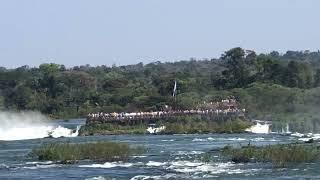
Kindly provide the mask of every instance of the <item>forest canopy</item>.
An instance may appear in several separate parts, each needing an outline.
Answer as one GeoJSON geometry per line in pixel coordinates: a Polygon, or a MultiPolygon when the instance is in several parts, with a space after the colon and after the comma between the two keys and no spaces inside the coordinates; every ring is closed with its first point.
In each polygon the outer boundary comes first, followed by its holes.
{"type": "Polygon", "coordinates": [[[89,65],[77,66],[70,68],[57,64],[50,63],[42,64],[38,67],[21,66],[15,69],[7,69],[0,66],[0,110],[35,110],[51,116],[63,118],[72,117],[83,117],[90,112],[120,112],[160,110],[164,105],[173,105],[172,90],[175,81],[177,81],[177,107],[181,109],[191,108],[204,101],[216,101],[231,95],[235,96],[242,106],[248,110],[250,116],[254,117],[259,116],[266,118],[276,114],[295,114],[316,112],[317,107],[320,102],[320,52],[300,51],[289,51],[284,54],[274,51],[268,54],[257,54],[253,51],[236,47],[225,52],[220,58],[201,60],[192,59],[184,61],[172,62],[155,62],[147,64],[139,63],[134,65],[116,66],[109,67],[104,65],[95,67],[89,65]]]}

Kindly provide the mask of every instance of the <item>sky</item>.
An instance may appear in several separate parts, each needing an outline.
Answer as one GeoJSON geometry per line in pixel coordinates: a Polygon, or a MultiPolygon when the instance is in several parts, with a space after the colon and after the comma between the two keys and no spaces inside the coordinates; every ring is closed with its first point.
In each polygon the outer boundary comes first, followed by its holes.
{"type": "Polygon", "coordinates": [[[288,50],[305,50],[318,51],[320,41],[320,1],[316,0],[112,0],[30,0],[26,1],[16,0],[0,0],[0,66],[12,68],[24,65],[37,66],[43,63],[52,63],[63,64],[68,67],[89,64],[93,66],[100,65],[118,65],[135,64],[141,62],[146,63],[158,61],[170,61],[187,60],[191,58],[201,59],[206,58],[218,58],[225,51],[234,47],[241,47],[247,49],[254,50],[259,53],[267,53],[274,50],[284,53],[288,50]]]}

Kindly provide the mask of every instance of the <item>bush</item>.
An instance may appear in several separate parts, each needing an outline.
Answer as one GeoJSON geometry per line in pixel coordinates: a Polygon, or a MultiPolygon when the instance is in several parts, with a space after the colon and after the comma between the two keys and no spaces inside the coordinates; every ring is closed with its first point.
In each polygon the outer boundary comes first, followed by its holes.
{"type": "Polygon", "coordinates": [[[230,158],[233,162],[237,163],[258,162],[270,162],[276,167],[282,167],[286,166],[290,164],[299,163],[303,163],[312,162],[320,158],[320,150],[319,146],[314,145],[294,144],[279,144],[277,145],[270,145],[262,147],[252,146],[253,145],[244,146],[240,148],[234,148],[230,146],[225,146],[222,150],[222,154],[230,158]]]}
{"type": "Polygon", "coordinates": [[[38,158],[40,160],[57,161],[61,163],[75,163],[80,160],[84,160],[103,161],[123,161],[127,160],[131,155],[143,153],[144,149],[142,147],[138,147],[132,148],[128,144],[124,143],[108,142],[92,142],[88,143],[76,143],[78,144],[70,143],[55,143],[44,145],[31,151],[30,156],[38,158]]]}

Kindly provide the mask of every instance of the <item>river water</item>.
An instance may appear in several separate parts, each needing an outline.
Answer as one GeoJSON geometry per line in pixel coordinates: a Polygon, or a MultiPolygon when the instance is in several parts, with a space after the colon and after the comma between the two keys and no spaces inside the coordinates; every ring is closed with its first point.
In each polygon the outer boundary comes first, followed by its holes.
{"type": "MultiPolygon", "coordinates": [[[[251,144],[261,145],[296,142],[298,138],[291,136],[284,136],[277,134],[251,134],[206,134],[202,135],[198,134],[186,135],[131,135],[76,137],[44,138],[26,140],[15,140],[0,142],[0,179],[94,179],[98,180],[103,179],[131,179],[135,180],[150,179],[320,179],[320,167],[319,163],[310,163],[287,168],[273,168],[271,164],[263,163],[234,164],[221,157],[216,150],[227,145],[245,145],[250,141],[251,144]],[[108,140],[128,143],[134,146],[139,145],[145,146],[147,151],[144,155],[132,157],[128,162],[108,162],[99,164],[89,161],[84,161],[78,164],[70,165],[55,164],[52,162],[40,162],[27,156],[31,149],[39,146],[44,143],[55,142],[91,142],[101,140],[108,140]],[[202,155],[207,152],[211,152],[212,161],[206,163],[201,160],[202,155]]],[[[60,121],[57,124],[65,128],[75,129],[79,124],[83,124],[83,120],[73,120],[68,122],[60,121]]]]}

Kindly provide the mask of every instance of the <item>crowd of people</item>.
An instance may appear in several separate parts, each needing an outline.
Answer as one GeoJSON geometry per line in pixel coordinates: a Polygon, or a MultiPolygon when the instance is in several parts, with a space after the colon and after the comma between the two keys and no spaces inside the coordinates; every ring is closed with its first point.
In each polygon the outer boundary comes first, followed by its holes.
{"type": "Polygon", "coordinates": [[[198,105],[197,108],[197,109],[208,110],[206,109],[219,110],[229,110],[231,111],[238,110],[238,106],[239,106],[237,101],[236,100],[233,96],[231,96],[225,99],[220,100],[222,101],[211,102],[208,102],[204,101],[203,103],[198,105]]]}
{"type": "Polygon", "coordinates": [[[157,111],[145,112],[132,112],[130,113],[126,112],[116,113],[118,112],[108,113],[101,112],[95,113],[89,113],[88,116],[88,120],[94,121],[95,120],[102,120],[106,121],[111,120],[115,120],[143,118],[155,118],[171,116],[180,115],[187,115],[196,114],[203,115],[207,114],[216,115],[241,114],[244,114],[246,110],[244,109],[240,109],[239,110],[237,101],[232,97],[229,97],[231,98],[220,100],[222,101],[216,102],[208,102],[210,103],[204,102],[204,103],[197,106],[196,109],[186,110],[173,110],[168,108],[168,110],[157,111]]]}

